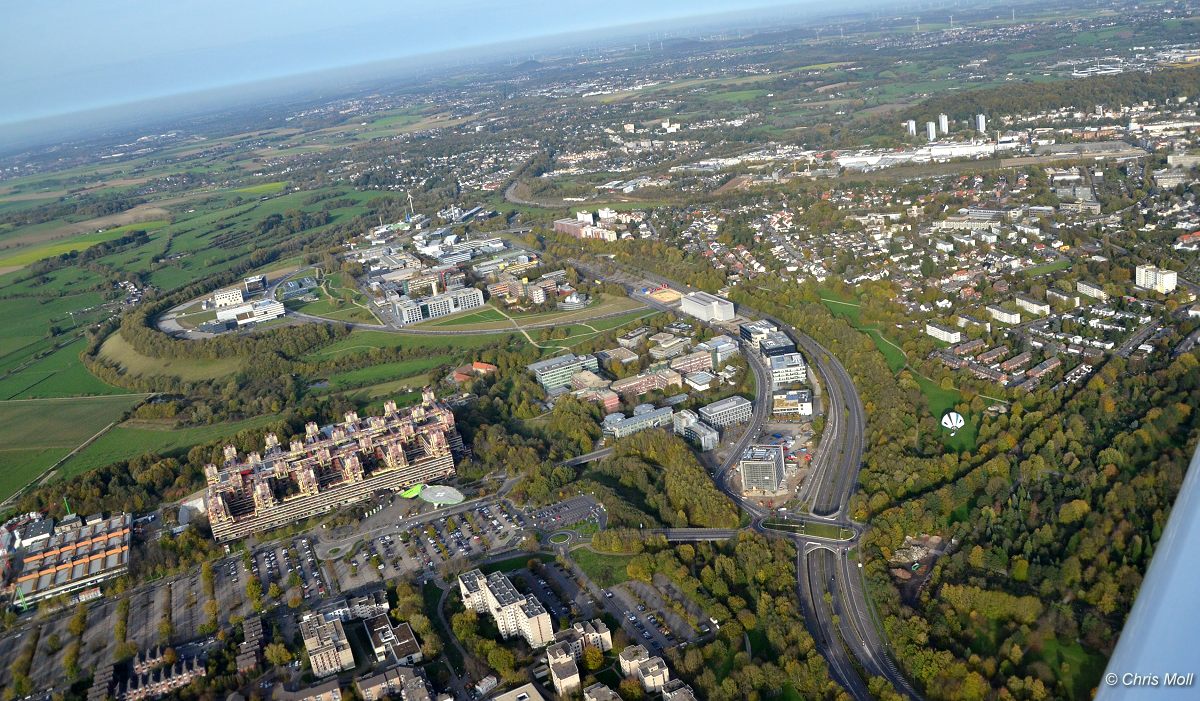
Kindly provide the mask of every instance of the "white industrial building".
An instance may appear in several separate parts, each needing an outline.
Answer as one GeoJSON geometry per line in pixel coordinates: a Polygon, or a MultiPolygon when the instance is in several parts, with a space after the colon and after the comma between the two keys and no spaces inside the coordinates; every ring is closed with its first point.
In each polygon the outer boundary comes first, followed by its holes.
{"type": "Polygon", "coordinates": [[[688,294],[682,297],[680,310],[685,313],[707,322],[718,321],[728,321],[733,319],[735,315],[734,305],[730,301],[702,291],[688,294]]]}

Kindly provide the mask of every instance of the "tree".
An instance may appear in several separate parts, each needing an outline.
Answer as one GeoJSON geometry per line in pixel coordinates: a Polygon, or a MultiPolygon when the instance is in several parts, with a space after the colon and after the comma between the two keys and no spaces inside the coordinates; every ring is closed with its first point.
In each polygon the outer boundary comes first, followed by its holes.
{"type": "Polygon", "coordinates": [[[281,643],[269,643],[264,649],[264,656],[267,662],[274,666],[285,666],[293,660],[293,656],[286,646],[281,643]]]}
{"type": "Polygon", "coordinates": [[[590,645],[584,647],[582,657],[583,666],[586,672],[593,672],[600,669],[604,663],[604,659],[603,652],[597,647],[590,645]]]}
{"type": "Polygon", "coordinates": [[[626,701],[640,701],[645,698],[645,692],[640,682],[635,679],[629,678],[620,682],[618,689],[618,694],[626,701]]]}

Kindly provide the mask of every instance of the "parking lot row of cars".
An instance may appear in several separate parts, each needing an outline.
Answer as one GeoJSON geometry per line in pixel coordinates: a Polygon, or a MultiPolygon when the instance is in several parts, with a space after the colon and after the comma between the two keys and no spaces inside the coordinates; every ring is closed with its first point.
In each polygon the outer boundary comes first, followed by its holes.
{"type": "Polygon", "coordinates": [[[267,586],[274,581],[286,588],[298,581],[302,595],[305,600],[328,595],[330,589],[322,574],[321,568],[315,557],[311,541],[308,537],[301,537],[285,545],[274,545],[257,550],[251,558],[253,573],[267,586]]]}

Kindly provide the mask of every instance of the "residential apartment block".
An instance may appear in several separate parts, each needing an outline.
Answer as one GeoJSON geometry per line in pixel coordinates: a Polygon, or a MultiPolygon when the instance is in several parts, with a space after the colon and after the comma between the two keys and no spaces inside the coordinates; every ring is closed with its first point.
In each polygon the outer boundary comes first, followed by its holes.
{"type": "Polygon", "coordinates": [[[400,411],[394,401],[386,402],[384,415],[360,419],[355,412],[346,413],[344,422],[322,428],[309,422],[303,437],[294,437],[286,448],[273,433],[266,436],[264,452],[240,456],[235,446],[225,446],[225,461],[220,467],[210,464],[204,469],[207,481],[206,502],[213,535],[219,542],[237,539],[366,499],[381,491],[398,491],[454,475],[455,467],[454,451],[462,447],[451,410],[426,389],[421,403],[400,411]]]}
{"type": "Polygon", "coordinates": [[[310,662],[313,675],[317,677],[324,677],[354,668],[355,661],[350,644],[341,621],[337,619],[327,620],[319,614],[310,612],[301,619],[300,630],[310,662]]]}
{"type": "Polygon", "coordinates": [[[484,576],[481,570],[476,569],[459,576],[458,581],[464,605],[480,613],[487,613],[492,616],[503,638],[521,637],[533,648],[543,647],[553,640],[553,632],[550,616],[541,603],[533,596],[521,596],[503,573],[497,572],[484,576]]]}

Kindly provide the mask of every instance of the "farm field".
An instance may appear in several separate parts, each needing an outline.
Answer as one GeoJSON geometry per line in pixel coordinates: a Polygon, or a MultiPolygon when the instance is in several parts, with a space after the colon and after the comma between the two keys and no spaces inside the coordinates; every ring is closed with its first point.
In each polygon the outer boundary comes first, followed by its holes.
{"type": "Polygon", "coordinates": [[[279,417],[266,415],[240,421],[196,427],[176,428],[150,421],[128,421],[116,426],[61,465],[54,479],[65,479],[125,459],[147,453],[165,454],[223,438],[231,438],[243,430],[259,428],[270,424],[279,417]]]}
{"type": "Polygon", "coordinates": [[[0,473],[0,498],[7,498],[34,480],[64,456],[103,429],[145,398],[143,393],[100,397],[0,401],[0,463],[5,467],[0,473]]]}
{"type": "Polygon", "coordinates": [[[0,253],[0,268],[11,268],[24,266],[45,258],[56,256],[73,251],[82,251],[96,244],[119,238],[132,231],[140,230],[151,231],[159,229],[167,225],[167,220],[153,220],[116,227],[99,232],[74,236],[60,240],[38,244],[9,253],[0,253]]]}
{"type": "Polygon", "coordinates": [[[210,379],[230,375],[240,367],[240,361],[236,358],[228,358],[208,360],[182,359],[178,360],[147,357],[137,352],[118,332],[111,335],[105,340],[100,349],[100,356],[118,364],[130,374],[147,376],[162,375],[174,375],[186,381],[210,379]]]}
{"type": "Polygon", "coordinates": [[[98,395],[127,394],[128,390],[115,387],[104,382],[90,373],[79,358],[88,343],[81,337],[50,354],[33,362],[19,371],[0,379],[0,400],[98,395]]]}

